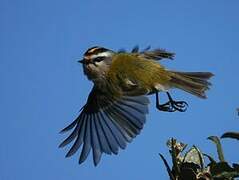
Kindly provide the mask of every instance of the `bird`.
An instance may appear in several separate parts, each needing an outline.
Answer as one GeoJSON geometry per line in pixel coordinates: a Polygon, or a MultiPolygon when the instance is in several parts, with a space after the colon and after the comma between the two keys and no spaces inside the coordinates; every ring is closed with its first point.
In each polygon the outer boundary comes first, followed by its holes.
{"type": "Polygon", "coordinates": [[[163,59],[174,59],[176,54],[160,48],[153,49],[147,48],[139,52],[139,46],[134,47],[130,52],[123,50],[115,51],[99,46],[95,46],[88,49],[83,55],[83,59],[78,61],[83,67],[83,71],[89,80],[93,82],[93,87],[89,95],[86,103],[81,109],[79,114],[75,120],[62,130],[61,133],[71,131],[70,135],[58,146],[61,148],[74,141],[74,142],[65,157],[69,157],[76,153],[81,147],[81,153],[79,159],[79,164],[84,162],[92,150],[94,166],[97,166],[100,161],[103,154],[118,154],[119,149],[125,149],[128,143],[132,142],[135,137],[140,134],[146,121],[146,116],[148,113],[149,100],[148,95],[155,94],[156,100],[156,108],[160,111],[169,112],[173,112],[177,111],[182,112],[186,111],[188,104],[184,101],[175,101],[170,95],[169,90],[175,88],[185,91],[200,98],[206,99],[206,91],[210,89],[211,84],[208,80],[214,75],[210,72],[187,72],[175,71],[167,69],[158,62],[163,59]],[[169,101],[160,105],[159,98],[159,92],[166,92],[169,101]]]}

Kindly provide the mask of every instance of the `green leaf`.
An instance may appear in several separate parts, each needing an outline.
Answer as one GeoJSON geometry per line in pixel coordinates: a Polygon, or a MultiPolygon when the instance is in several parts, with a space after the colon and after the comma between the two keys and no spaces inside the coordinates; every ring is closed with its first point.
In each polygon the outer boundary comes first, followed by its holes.
{"type": "Polygon", "coordinates": [[[159,153],[160,156],[163,161],[168,173],[168,174],[170,178],[170,180],[175,180],[175,178],[171,171],[171,170],[166,160],[163,155],[159,153]]]}
{"type": "Polygon", "coordinates": [[[204,153],[202,154],[210,160],[210,163],[214,164],[218,163],[209,155],[204,153]]]}
{"type": "Polygon", "coordinates": [[[212,141],[216,144],[216,146],[219,160],[222,162],[226,161],[225,160],[224,156],[223,151],[220,140],[217,136],[211,136],[207,138],[212,141]]]}
{"type": "Polygon", "coordinates": [[[239,172],[233,171],[235,172],[224,172],[220,174],[213,177],[214,179],[218,178],[224,180],[228,180],[226,179],[231,180],[233,178],[239,177],[239,172]]]}
{"type": "Polygon", "coordinates": [[[228,132],[224,133],[221,137],[222,138],[230,138],[239,140],[239,132],[228,132]]]}
{"type": "Polygon", "coordinates": [[[203,169],[204,165],[203,155],[202,154],[199,149],[195,146],[193,146],[185,155],[183,161],[184,162],[193,163],[199,166],[201,170],[203,169]]]}
{"type": "Polygon", "coordinates": [[[214,178],[226,179],[230,179],[234,177],[239,177],[239,173],[238,169],[233,168],[226,162],[219,162],[219,163],[211,165],[210,168],[211,173],[214,178]]]}

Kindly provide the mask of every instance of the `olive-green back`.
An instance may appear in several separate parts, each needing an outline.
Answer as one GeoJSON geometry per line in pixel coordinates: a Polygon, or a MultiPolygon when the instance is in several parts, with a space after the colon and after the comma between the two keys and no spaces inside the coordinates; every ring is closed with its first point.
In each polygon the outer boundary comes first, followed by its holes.
{"type": "Polygon", "coordinates": [[[157,62],[153,60],[145,59],[141,57],[131,54],[124,53],[120,53],[113,56],[112,63],[109,71],[107,75],[109,81],[113,83],[119,87],[122,87],[127,86],[126,80],[128,80],[136,84],[146,92],[150,92],[155,90],[155,85],[159,84],[163,85],[167,84],[170,79],[169,73],[167,72],[163,66],[162,66],[157,62]]]}

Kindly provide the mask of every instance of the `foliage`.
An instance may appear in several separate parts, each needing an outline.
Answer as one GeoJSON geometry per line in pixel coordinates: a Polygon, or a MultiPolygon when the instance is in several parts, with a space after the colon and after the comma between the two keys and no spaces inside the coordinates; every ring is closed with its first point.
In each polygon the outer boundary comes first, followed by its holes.
{"type": "Polygon", "coordinates": [[[159,154],[163,161],[166,167],[170,180],[231,180],[236,177],[239,177],[239,164],[234,164],[233,163],[231,167],[227,161],[226,163],[224,156],[222,147],[219,138],[215,136],[210,136],[212,137],[207,138],[212,141],[216,144],[218,156],[219,161],[214,160],[214,158],[207,154],[201,152],[198,147],[192,146],[185,154],[184,152],[187,146],[187,145],[177,141],[177,140],[172,138],[168,142],[169,151],[171,155],[172,159],[172,167],[171,169],[167,161],[162,154],[159,154]],[[205,157],[209,159],[209,163],[206,165],[205,161],[205,157]]]}
{"type": "MultiPolygon", "coordinates": [[[[167,143],[172,160],[172,167],[170,168],[169,164],[162,154],[159,154],[167,170],[170,180],[232,180],[237,177],[239,177],[239,164],[233,163],[231,166],[225,159],[222,146],[219,137],[215,136],[211,136],[207,139],[211,141],[216,145],[217,152],[218,158],[217,162],[212,156],[201,152],[197,146],[193,146],[186,151],[187,147],[187,144],[182,143],[173,138],[169,139],[167,143]],[[208,159],[208,163],[206,163],[205,159],[208,159]]],[[[220,138],[230,138],[239,140],[239,132],[225,132],[220,138]]]]}

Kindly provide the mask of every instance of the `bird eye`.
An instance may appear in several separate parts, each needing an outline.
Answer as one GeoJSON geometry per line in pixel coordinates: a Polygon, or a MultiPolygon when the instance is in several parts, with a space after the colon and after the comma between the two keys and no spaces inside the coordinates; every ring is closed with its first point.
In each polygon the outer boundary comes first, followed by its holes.
{"type": "Polygon", "coordinates": [[[96,57],[95,59],[94,57],[94,62],[100,62],[104,60],[104,57],[96,57]]]}

